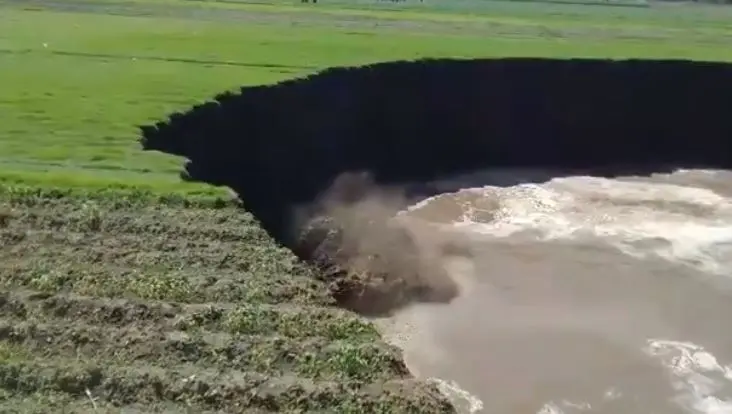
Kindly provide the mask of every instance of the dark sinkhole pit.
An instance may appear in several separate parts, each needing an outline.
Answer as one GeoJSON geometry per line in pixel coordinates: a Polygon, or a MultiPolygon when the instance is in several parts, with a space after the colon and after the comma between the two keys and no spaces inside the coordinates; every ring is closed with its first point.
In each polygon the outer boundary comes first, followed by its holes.
{"type": "Polygon", "coordinates": [[[415,299],[450,300],[455,287],[431,288],[435,277],[424,277],[424,265],[411,238],[387,222],[387,209],[379,208],[365,215],[353,214],[354,208],[342,217],[333,217],[331,206],[356,206],[377,188],[409,185],[416,198],[431,195],[430,181],[443,176],[490,168],[518,167],[592,171],[605,176],[666,171],[671,168],[728,168],[732,162],[732,64],[681,60],[631,60],[508,58],[500,59],[429,59],[378,63],[366,66],[329,68],[306,77],[224,93],[158,123],[141,127],[142,148],[181,156],[187,159],[181,178],[231,188],[274,238],[300,256],[321,266],[344,305],[362,312],[383,312],[415,299]],[[363,280],[376,272],[390,282],[365,292],[363,280]],[[363,248],[363,234],[380,234],[375,237],[363,248]],[[372,296],[367,307],[353,298],[372,296]],[[369,256],[368,260],[352,260],[354,256],[369,256]],[[400,254],[389,253],[398,244],[400,254]]]}

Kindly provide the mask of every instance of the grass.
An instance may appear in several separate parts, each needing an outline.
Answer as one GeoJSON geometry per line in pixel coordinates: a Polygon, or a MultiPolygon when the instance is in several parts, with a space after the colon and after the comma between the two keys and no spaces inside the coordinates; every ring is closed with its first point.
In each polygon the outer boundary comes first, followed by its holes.
{"type": "Polygon", "coordinates": [[[383,342],[369,321],[335,308],[327,289],[310,269],[271,241],[253,218],[229,200],[225,190],[181,182],[177,175],[182,159],[138,150],[136,125],[150,122],[222,91],[243,85],[273,82],[329,66],[428,56],[656,57],[731,60],[732,12],[720,7],[633,8],[460,0],[441,3],[374,4],[358,0],[303,6],[294,2],[274,1],[270,4],[169,0],[0,0],[0,213],[0,412],[119,411],[123,408],[148,412],[315,411],[341,412],[446,412],[450,410],[429,386],[410,378],[398,352],[383,342]]]}
{"type": "MultiPolygon", "coordinates": [[[[158,119],[173,110],[183,109],[218,92],[245,84],[267,83],[311,72],[327,66],[426,56],[628,56],[683,57],[718,60],[732,58],[727,46],[732,39],[732,24],[710,17],[708,25],[701,24],[697,14],[685,20],[680,10],[667,26],[658,26],[662,18],[643,20],[632,13],[621,21],[613,9],[606,23],[576,15],[575,5],[565,13],[548,13],[549,19],[520,13],[463,16],[439,11],[327,10],[289,6],[206,4],[208,14],[190,15],[191,4],[177,1],[158,9],[153,8],[148,16],[105,15],[105,2],[93,3],[93,13],[75,13],[54,10],[28,11],[8,6],[0,15],[0,60],[4,68],[1,86],[0,114],[0,180],[7,182],[102,188],[109,185],[143,187],[158,191],[203,191],[201,187],[180,182],[176,174],[182,161],[173,157],[140,152],[136,142],[136,125],[158,119]]],[[[126,5],[134,11],[136,2],[126,5]]]]}
{"type": "MultiPolygon", "coordinates": [[[[65,406],[83,405],[90,391],[108,411],[146,403],[148,410],[237,411],[241,409],[266,411],[331,410],[356,413],[368,407],[421,407],[433,412],[444,411],[432,388],[410,379],[399,351],[383,342],[373,325],[351,313],[334,307],[332,298],[310,269],[271,241],[251,217],[234,205],[212,199],[164,198],[148,193],[130,194],[45,191],[18,188],[0,193],[0,205],[7,214],[0,235],[4,247],[0,254],[0,389],[8,391],[7,403],[18,404],[17,397],[57,393],[65,406]],[[375,395],[373,387],[386,390],[375,395]]],[[[55,405],[43,403],[47,410],[55,405]]]]}

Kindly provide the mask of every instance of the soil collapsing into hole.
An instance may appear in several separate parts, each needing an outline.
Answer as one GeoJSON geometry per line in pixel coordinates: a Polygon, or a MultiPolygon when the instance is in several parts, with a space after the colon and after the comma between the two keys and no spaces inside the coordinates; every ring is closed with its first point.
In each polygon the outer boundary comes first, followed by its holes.
{"type": "Polygon", "coordinates": [[[322,279],[327,283],[339,305],[364,315],[377,316],[389,313],[414,302],[448,302],[458,295],[458,288],[442,265],[435,239],[418,241],[405,220],[401,220],[395,215],[408,203],[398,192],[378,188],[366,174],[343,174],[315,206],[316,212],[309,215],[299,234],[295,250],[300,256],[306,257],[322,271],[322,279]]]}
{"type": "Polygon", "coordinates": [[[182,179],[231,188],[274,239],[322,267],[342,304],[363,312],[384,309],[419,298],[442,298],[449,290],[433,255],[391,219],[398,209],[384,194],[375,197],[353,180],[340,189],[336,198],[318,199],[341,174],[367,170],[381,186],[409,182],[429,183],[439,177],[490,168],[589,169],[626,165],[668,171],[667,166],[690,168],[729,168],[732,164],[732,118],[728,115],[732,94],[732,64],[675,60],[636,60],[508,58],[502,59],[426,59],[377,63],[359,67],[337,67],[270,85],[248,86],[221,94],[186,111],[171,114],[168,119],[140,127],[142,148],[187,158],[182,179]],[[313,212],[292,215],[298,209],[313,212]],[[363,197],[345,196],[352,191],[363,197]]]}

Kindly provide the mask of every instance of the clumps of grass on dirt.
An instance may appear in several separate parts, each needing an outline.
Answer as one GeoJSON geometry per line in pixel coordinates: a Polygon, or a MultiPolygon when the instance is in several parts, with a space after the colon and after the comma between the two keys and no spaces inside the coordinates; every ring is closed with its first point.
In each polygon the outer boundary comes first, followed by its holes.
{"type": "Polygon", "coordinates": [[[452,408],[433,386],[411,379],[398,350],[386,344],[369,321],[337,307],[326,286],[311,267],[297,260],[289,251],[275,245],[249,213],[232,201],[126,192],[88,192],[0,187],[0,211],[13,211],[13,218],[0,227],[0,346],[0,409],[9,412],[48,412],[60,407],[79,411],[210,412],[452,412],[452,408]]]}
{"type": "Polygon", "coordinates": [[[0,209],[0,228],[4,228],[8,226],[15,215],[13,211],[8,207],[0,209]]]}

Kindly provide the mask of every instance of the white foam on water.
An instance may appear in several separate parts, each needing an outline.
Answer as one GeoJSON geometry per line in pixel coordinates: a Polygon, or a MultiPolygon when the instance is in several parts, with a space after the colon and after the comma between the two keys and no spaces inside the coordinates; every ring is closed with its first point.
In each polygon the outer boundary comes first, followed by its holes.
{"type": "MultiPolygon", "coordinates": [[[[575,402],[564,399],[558,402],[552,401],[545,404],[542,407],[536,414],[566,414],[588,412],[592,412],[593,408],[592,404],[585,402],[575,402]]],[[[614,388],[607,389],[598,403],[602,404],[604,402],[616,400],[622,397],[622,394],[614,388]]]]}
{"type": "MultiPolygon", "coordinates": [[[[544,241],[586,237],[603,238],[626,254],[643,257],[651,254],[716,274],[727,274],[732,264],[732,200],[710,190],[673,184],[653,182],[623,181],[591,177],[556,178],[544,184],[523,184],[511,187],[488,187],[460,190],[492,199],[498,206],[492,212],[478,211],[471,205],[464,206],[462,217],[456,218],[450,227],[464,232],[492,237],[506,237],[514,235],[528,235],[544,241]],[[475,221],[479,217],[491,216],[492,220],[475,221]]],[[[429,199],[410,207],[411,212],[429,206],[429,199]]]]}
{"type": "MultiPolygon", "coordinates": [[[[649,339],[643,351],[651,357],[657,359],[666,370],[671,384],[676,393],[672,401],[685,412],[692,414],[732,414],[732,364],[724,365],[710,352],[703,347],[690,342],[659,339],[649,339]]],[[[547,402],[536,414],[567,414],[587,412],[592,412],[595,407],[588,403],[579,403],[565,400],[547,402]]],[[[622,394],[612,388],[605,392],[598,405],[602,405],[602,401],[610,401],[622,398],[622,394]]]]}
{"type": "Polygon", "coordinates": [[[477,397],[459,386],[455,381],[442,379],[433,377],[428,379],[428,381],[433,383],[437,386],[441,393],[448,397],[459,410],[472,414],[476,413],[483,409],[483,402],[477,397]]]}
{"type": "Polygon", "coordinates": [[[588,403],[577,403],[567,400],[563,400],[558,403],[554,402],[550,402],[544,405],[536,414],[570,414],[567,410],[571,410],[571,412],[583,412],[590,411],[593,407],[588,403]]]}
{"type": "Polygon", "coordinates": [[[564,411],[559,408],[555,403],[551,402],[546,404],[536,413],[539,414],[564,414],[564,411]]]}
{"type": "Polygon", "coordinates": [[[679,392],[675,401],[690,413],[717,414],[732,414],[732,365],[723,366],[718,362],[716,357],[702,347],[693,343],[658,339],[648,340],[648,345],[645,350],[648,354],[659,359],[668,370],[673,386],[679,392]]]}

